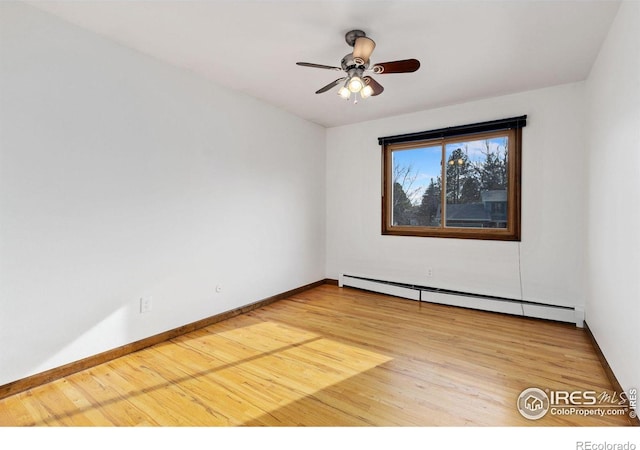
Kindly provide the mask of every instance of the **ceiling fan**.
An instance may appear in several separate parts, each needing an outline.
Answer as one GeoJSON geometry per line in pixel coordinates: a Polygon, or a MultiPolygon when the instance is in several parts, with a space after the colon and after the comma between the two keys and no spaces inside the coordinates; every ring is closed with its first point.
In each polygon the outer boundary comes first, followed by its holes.
{"type": "Polygon", "coordinates": [[[381,94],[385,88],[368,75],[364,75],[365,72],[372,72],[376,74],[406,73],[414,72],[420,68],[420,62],[416,59],[408,59],[374,64],[370,65],[370,57],[376,45],[374,41],[366,36],[365,32],[361,30],[353,30],[346,33],[345,38],[347,44],[354,48],[352,52],[344,56],[341,61],[341,67],[302,62],[295,63],[300,66],[340,71],[344,71],[346,75],[330,83],[318,90],[316,94],[324,93],[344,82],[338,93],[343,99],[349,99],[353,92],[356,104],[358,92],[363,99],[381,94]]]}

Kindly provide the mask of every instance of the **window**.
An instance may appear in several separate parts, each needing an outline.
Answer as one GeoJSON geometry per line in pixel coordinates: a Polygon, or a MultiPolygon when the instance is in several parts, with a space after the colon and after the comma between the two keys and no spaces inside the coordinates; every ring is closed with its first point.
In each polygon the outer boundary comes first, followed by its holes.
{"type": "Polygon", "coordinates": [[[520,240],[520,176],[521,130],[526,124],[526,116],[397,136],[379,138],[383,154],[382,234],[394,235],[503,240],[520,240]]]}

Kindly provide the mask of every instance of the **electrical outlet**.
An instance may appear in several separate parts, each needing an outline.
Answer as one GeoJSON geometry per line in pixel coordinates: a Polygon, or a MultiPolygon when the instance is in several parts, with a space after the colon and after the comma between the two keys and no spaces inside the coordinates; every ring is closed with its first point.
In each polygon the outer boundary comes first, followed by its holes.
{"type": "Polygon", "coordinates": [[[433,275],[433,269],[431,268],[427,268],[427,272],[426,270],[427,277],[432,277],[433,275]]]}
{"type": "Polygon", "coordinates": [[[148,296],[146,297],[141,297],[140,300],[140,313],[147,313],[151,311],[152,309],[152,297],[148,296]]]}

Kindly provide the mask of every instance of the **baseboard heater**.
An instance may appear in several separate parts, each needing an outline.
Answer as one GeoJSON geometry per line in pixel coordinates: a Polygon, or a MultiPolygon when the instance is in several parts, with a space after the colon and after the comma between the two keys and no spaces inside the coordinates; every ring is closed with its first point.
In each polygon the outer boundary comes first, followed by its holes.
{"type": "Polygon", "coordinates": [[[434,303],[502,313],[521,316],[573,323],[581,329],[584,325],[584,309],[579,307],[561,306],[501,297],[484,295],[410,284],[370,278],[346,274],[341,274],[339,278],[339,286],[353,287],[374,292],[386,294],[418,301],[434,303]]]}

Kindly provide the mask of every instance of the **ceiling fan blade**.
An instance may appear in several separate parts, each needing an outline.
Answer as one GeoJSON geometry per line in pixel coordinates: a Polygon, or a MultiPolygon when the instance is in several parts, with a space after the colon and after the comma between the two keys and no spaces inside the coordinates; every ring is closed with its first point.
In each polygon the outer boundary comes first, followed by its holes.
{"type": "Polygon", "coordinates": [[[401,60],[381,63],[375,64],[372,68],[373,72],[377,74],[398,73],[403,73],[414,72],[420,68],[420,62],[416,59],[408,59],[406,60],[401,60]]]}
{"type": "Polygon", "coordinates": [[[381,85],[371,77],[369,76],[368,76],[363,77],[363,78],[366,84],[370,86],[373,90],[372,96],[376,96],[380,94],[384,91],[384,87],[381,85]]]}
{"type": "Polygon", "coordinates": [[[314,93],[318,94],[323,93],[331,89],[341,83],[342,81],[346,80],[347,77],[342,77],[328,84],[314,93]]]}
{"type": "Polygon", "coordinates": [[[368,61],[374,49],[376,44],[372,39],[365,37],[359,37],[355,40],[353,54],[354,59],[358,58],[362,60],[365,65],[368,61]]]}
{"type": "Polygon", "coordinates": [[[303,62],[297,62],[296,64],[300,66],[315,68],[327,69],[332,70],[337,70],[341,72],[342,68],[333,66],[330,66],[318,64],[303,62]]]}

